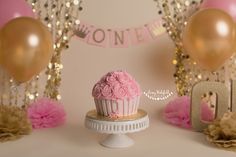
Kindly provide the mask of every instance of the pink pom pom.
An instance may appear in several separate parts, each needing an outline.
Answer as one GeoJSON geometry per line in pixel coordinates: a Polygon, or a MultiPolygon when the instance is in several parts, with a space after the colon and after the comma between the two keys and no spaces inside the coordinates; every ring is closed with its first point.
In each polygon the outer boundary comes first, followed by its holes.
{"type": "MultiPolygon", "coordinates": [[[[183,97],[179,97],[172,101],[168,103],[164,110],[164,118],[165,118],[167,122],[171,123],[171,124],[186,128],[191,128],[190,115],[190,97],[186,96],[181,96],[183,97]]],[[[214,119],[214,115],[207,103],[202,102],[201,107],[201,114],[202,120],[207,121],[211,121],[214,119]]]]}
{"type": "Polygon", "coordinates": [[[28,116],[32,124],[32,127],[35,129],[46,128],[50,128],[58,126],[64,124],[66,115],[62,103],[61,105],[58,101],[52,100],[48,98],[42,98],[32,103],[29,107],[27,111],[28,112],[28,116]]]}

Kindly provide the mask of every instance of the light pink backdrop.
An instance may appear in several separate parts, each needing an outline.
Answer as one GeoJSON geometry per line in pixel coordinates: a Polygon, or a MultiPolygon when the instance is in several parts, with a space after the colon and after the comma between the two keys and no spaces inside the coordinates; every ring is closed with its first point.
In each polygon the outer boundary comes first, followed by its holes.
{"type": "MultiPolygon", "coordinates": [[[[191,157],[206,156],[223,157],[221,156],[234,157],[236,153],[227,152],[217,149],[208,144],[202,134],[174,127],[162,121],[161,111],[168,100],[164,101],[153,101],[142,95],[140,107],[144,109],[148,112],[150,119],[150,128],[142,132],[130,135],[136,142],[133,147],[125,149],[108,149],[100,146],[97,142],[101,139],[102,135],[87,130],[84,126],[84,118],[87,111],[95,108],[91,93],[92,88],[95,83],[102,75],[111,70],[124,69],[134,76],[141,86],[144,91],[153,90],[168,89],[174,91],[175,87],[173,77],[173,69],[172,60],[174,49],[172,42],[164,35],[155,42],[129,47],[131,48],[103,48],[89,45],[74,38],[70,45],[70,49],[63,54],[63,61],[64,65],[63,76],[63,83],[61,89],[63,100],[68,116],[68,120],[66,125],[60,128],[36,131],[32,134],[14,142],[8,142],[0,145],[0,156],[5,157],[96,157],[141,157],[145,156],[152,157],[183,157],[187,156],[191,157]]],[[[106,28],[125,28],[138,26],[157,18],[157,11],[155,3],[151,0],[98,0],[85,0],[83,4],[84,10],[81,16],[81,20],[106,28]]]]}

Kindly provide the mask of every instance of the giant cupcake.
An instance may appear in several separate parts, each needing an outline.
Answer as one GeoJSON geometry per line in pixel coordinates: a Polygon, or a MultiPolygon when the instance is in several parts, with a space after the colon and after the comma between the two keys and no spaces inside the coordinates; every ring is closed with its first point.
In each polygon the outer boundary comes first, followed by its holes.
{"type": "Polygon", "coordinates": [[[138,84],[131,75],[124,71],[119,70],[121,71],[114,71],[110,72],[105,75],[95,84],[93,88],[92,95],[94,98],[95,103],[97,112],[100,115],[108,117],[121,117],[128,116],[136,114],[138,109],[141,92],[140,88],[138,84]]]}

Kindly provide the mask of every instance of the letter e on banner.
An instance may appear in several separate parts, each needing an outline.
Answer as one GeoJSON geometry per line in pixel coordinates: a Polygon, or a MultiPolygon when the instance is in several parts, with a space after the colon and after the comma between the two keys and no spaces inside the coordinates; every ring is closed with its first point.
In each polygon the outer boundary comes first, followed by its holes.
{"type": "Polygon", "coordinates": [[[137,45],[141,43],[147,42],[151,40],[152,40],[152,38],[149,33],[147,29],[144,27],[140,27],[138,28],[133,28],[129,30],[130,35],[131,39],[133,45],[137,45]]]}

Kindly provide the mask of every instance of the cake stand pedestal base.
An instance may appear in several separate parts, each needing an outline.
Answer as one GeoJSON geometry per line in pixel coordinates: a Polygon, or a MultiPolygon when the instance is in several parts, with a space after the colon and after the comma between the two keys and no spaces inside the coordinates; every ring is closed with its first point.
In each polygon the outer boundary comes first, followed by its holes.
{"type": "Polygon", "coordinates": [[[126,135],[124,134],[110,134],[108,135],[99,143],[103,146],[110,148],[123,148],[132,146],[134,143],[133,139],[132,139],[126,135]]]}
{"type": "Polygon", "coordinates": [[[100,142],[101,145],[110,148],[123,148],[131,146],[135,143],[134,142],[131,138],[126,135],[126,133],[132,133],[136,132],[141,131],[149,127],[149,119],[147,113],[143,110],[139,109],[137,113],[137,114],[129,116],[118,118],[110,118],[102,116],[97,114],[96,110],[89,111],[86,115],[85,121],[85,125],[88,129],[101,133],[109,134],[105,139],[100,142]]]}

